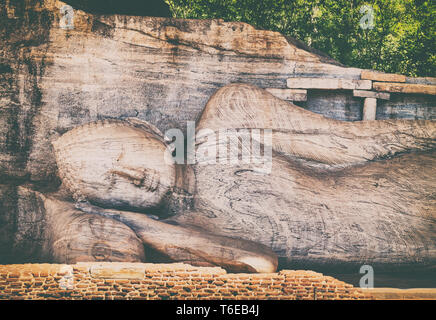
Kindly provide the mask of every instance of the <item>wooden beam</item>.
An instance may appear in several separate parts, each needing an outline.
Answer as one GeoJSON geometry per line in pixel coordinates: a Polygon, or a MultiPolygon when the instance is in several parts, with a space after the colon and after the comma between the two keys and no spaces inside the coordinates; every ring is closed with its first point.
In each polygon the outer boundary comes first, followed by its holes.
{"type": "Polygon", "coordinates": [[[379,99],[388,100],[390,99],[390,94],[388,93],[383,92],[379,92],[360,90],[353,90],[353,95],[354,97],[371,98],[375,98],[379,99]]]}
{"type": "Polygon", "coordinates": [[[423,94],[436,95],[436,86],[432,85],[417,84],[399,83],[390,83],[378,82],[374,82],[373,86],[375,90],[380,91],[394,92],[401,93],[412,93],[423,94]]]}
{"type": "Polygon", "coordinates": [[[292,101],[306,101],[307,99],[307,90],[301,89],[286,89],[270,88],[266,88],[266,92],[267,91],[276,97],[283,100],[292,101]]]}
{"type": "Polygon", "coordinates": [[[344,89],[352,90],[356,89],[369,90],[372,88],[372,81],[368,80],[338,79],[340,78],[289,78],[287,81],[287,86],[290,88],[313,89],[331,89],[335,90],[344,89]]]}
{"type": "Polygon", "coordinates": [[[370,70],[363,70],[361,74],[361,79],[374,80],[374,81],[391,82],[399,82],[403,83],[406,82],[406,76],[398,74],[394,74],[378,72],[370,70]]]}

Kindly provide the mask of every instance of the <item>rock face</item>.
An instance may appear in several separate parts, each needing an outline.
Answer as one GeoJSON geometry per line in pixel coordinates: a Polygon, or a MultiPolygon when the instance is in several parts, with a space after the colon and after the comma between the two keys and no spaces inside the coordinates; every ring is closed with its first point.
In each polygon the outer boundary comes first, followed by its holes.
{"type": "Polygon", "coordinates": [[[88,260],[137,261],[146,259],[142,244],[169,256],[172,260],[224,265],[233,270],[266,271],[277,265],[271,249],[289,265],[318,263],[324,266],[339,264],[360,264],[368,261],[388,266],[432,266],[435,258],[434,201],[434,149],[435,129],[434,78],[414,79],[342,66],[328,57],[276,32],[257,30],[248,24],[213,20],[183,20],[166,18],[92,14],[75,9],[72,27],[62,28],[65,16],[60,10],[66,4],[59,1],[0,1],[0,263],[56,260],[72,262],[88,260]],[[197,129],[242,128],[272,129],[273,160],[271,176],[254,175],[252,167],[169,166],[156,160],[154,169],[163,185],[158,194],[146,192],[154,188],[156,180],[144,179],[151,176],[130,168],[152,163],[136,155],[164,150],[158,143],[154,148],[144,141],[159,141],[160,132],[175,128],[186,132],[186,121],[196,121],[197,129]],[[377,99],[375,114],[378,121],[362,122],[363,99],[377,99]],[[77,133],[89,123],[107,123],[106,128],[87,135],[95,138],[85,142],[77,133]],[[156,214],[165,211],[171,218],[165,223],[131,211],[156,214]],[[130,146],[131,162],[115,165],[125,146],[130,146]],[[77,219],[84,221],[83,228],[72,222],[69,237],[61,235],[66,223],[77,219]],[[102,142],[117,141],[111,153],[97,144],[99,133],[102,142]],[[189,252],[189,241],[183,239],[187,234],[195,235],[196,250],[189,252]],[[87,206],[80,209],[74,206],[75,199],[110,209],[87,206]],[[115,122],[130,129],[128,137],[120,137],[115,122]],[[163,245],[149,234],[161,235],[170,242],[163,245]],[[222,249],[222,255],[211,254],[214,242],[222,249]],[[84,173],[80,168],[90,170],[85,176],[90,180],[77,180],[84,173]],[[289,102],[283,101],[258,88],[264,88],[289,102]],[[79,163],[85,153],[92,161],[79,163]],[[163,205],[156,210],[151,209],[160,199],[163,205]],[[181,247],[171,251],[175,238],[181,247]],[[84,245],[81,228],[84,236],[93,240],[84,245]],[[384,121],[388,119],[406,119],[418,121],[384,121]],[[94,162],[93,153],[102,157],[94,162]],[[236,82],[250,84],[226,86],[236,82]],[[64,253],[69,245],[72,253],[64,253]],[[98,185],[96,194],[92,184],[98,185]]]}
{"type": "MultiPolygon", "coordinates": [[[[145,245],[174,261],[203,265],[218,265],[232,271],[273,272],[277,266],[277,260],[270,248],[289,263],[329,265],[369,263],[382,265],[409,266],[419,263],[421,267],[433,265],[436,257],[435,210],[432,196],[436,126],[433,121],[405,120],[346,122],[325,118],[277,98],[266,91],[247,84],[234,84],[222,88],[210,99],[197,123],[196,164],[183,166],[185,190],[193,190],[193,207],[180,209],[168,222],[177,222],[176,226],[149,218],[145,214],[100,208],[83,203],[80,208],[83,212],[117,220],[132,229],[145,245]],[[253,139],[262,144],[265,157],[267,145],[272,149],[269,170],[265,170],[265,163],[236,161],[243,150],[253,148],[253,139]],[[223,129],[236,131],[242,145],[235,158],[223,129]],[[264,140],[249,131],[271,129],[271,141],[264,140]],[[201,150],[208,150],[204,158],[201,150]]],[[[178,196],[176,189],[175,168],[166,163],[168,149],[156,129],[150,126],[133,127],[131,123],[111,120],[84,125],[67,132],[54,143],[63,184],[77,200],[94,202],[104,207],[117,207],[121,199],[132,208],[147,209],[178,196]],[[147,207],[135,206],[141,198],[147,200],[147,207]],[[161,183],[165,186],[166,199],[162,199],[161,183]]],[[[70,239],[81,239],[85,233],[80,229],[72,229],[70,239]]],[[[45,207],[63,209],[66,205],[49,202],[45,207]]],[[[58,251],[58,241],[43,243],[50,244],[54,252],[58,251]]],[[[45,221],[49,227],[53,222],[45,221]]]]}
{"type": "MultiPolygon", "coordinates": [[[[66,4],[52,0],[38,2],[10,2],[1,7],[1,29],[2,39],[0,69],[2,111],[1,115],[0,168],[4,176],[45,183],[56,178],[56,164],[51,142],[63,133],[79,125],[102,119],[134,117],[147,121],[164,132],[172,127],[186,130],[186,121],[196,120],[212,94],[225,85],[235,82],[249,83],[262,88],[285,89],[289,78],[302,77],[339,78],[346,82],[360,80],[362,69],[342,67],[331,59],[303,49],[302,45],[275,32],[254,29],[251,25],[217,20],[184,20],[154,17],[106,16],[92,15],[79,10],[74,10],[74,29],[62,29],[60,23],[63,17],[59,10],[66,4]]],[[[310,89],[305,102],[298,103],[309,110],[340,120],[362,120],[362,98],[353,97],[352,91],[310,89]]],[[[399,94],[392,94],[391,100],[378,102],[377,119],[403,118],[412,119],[433,119],[436,115],[432,96],[399,94]]]]}

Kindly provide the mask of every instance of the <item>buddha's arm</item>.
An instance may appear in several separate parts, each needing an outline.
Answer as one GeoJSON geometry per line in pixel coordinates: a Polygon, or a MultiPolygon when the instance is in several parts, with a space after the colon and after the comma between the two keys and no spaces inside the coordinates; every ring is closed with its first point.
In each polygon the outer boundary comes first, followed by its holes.
{"type": "Polygon", "coordinates": [[[86,204],[81,210],[104,217],[111,218],[124,224],[133,230],[146,246],[153,249],[173,261],[205,266],[219,266],[233,272],[274,272],[277,267],[277,258],[273,251],[265,246],[251,241],[216,235],[211,232],[195,227],[174,225],[153,219],[143,214],[131,212],[108,209],[104,209],[86,204]]]}

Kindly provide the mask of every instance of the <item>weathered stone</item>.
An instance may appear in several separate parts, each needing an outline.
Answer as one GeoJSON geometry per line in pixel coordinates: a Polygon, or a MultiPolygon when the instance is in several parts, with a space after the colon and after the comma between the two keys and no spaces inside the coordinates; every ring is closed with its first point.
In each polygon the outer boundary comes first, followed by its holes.
{"type": "Polygon", "coordinates": [[[356,89],[365,90],[370,90],[372,87],[372,82],[369,80],[352,80],[348,79],[322,78],[291,78],[287,80],[287,86],[290,88],[315,89],[329,89],[334,90],[347,89],[352,90],[356,89]]]}
{"type": "MultiPolygon", "coordinates": [[[[247,85],[234,84],[221,89],[211,98],[197,124],[197,132],[206,128],[218,134],[221,128],[237,129],[259,128],[272,130],[272,142],[260,142],[272,144],[272,167],[268,173],[259,174],[259,166],[253,163],[247,164],[239,163],[233,166],[218,163],[206,166],[200,162],[194,167],[196,185],[195,210],[182,212],[174,218],[180,225],[191,224],[225,235],[230,235],[237,230],[240,237],[264,244],[274,243],[273,250],[294,263],[316,263],[327,262],[362,264],[362,252],[366,252],[365,262],[385,264],[394,263],[410,265],[417,259],[406,254],[410,245],[425,248],[434,244],[431,222],[433,215],[431,174],[434,160],[435,123],[431,121],[387,121],[341,122],[323,117],[266,94],[263,90],[247,85]],[[399,235],[417,237],[413,244],[399,235]],[[422,236],[418,236],[416,226],[422,226],[422,236]],[[320,219],[324,221],[321,234],[319,230],[320,219]],[[377,248],[381,254],[375,254],[371,248],[377,248]],[[407,218],[403,215],[404,209],[408,212],[407,218]],[[344,251],[338,253],[338,244],[344,251]],[[418,245],[418,239],[426,239],[418,245]],[[281,237],[276,239],[278,229],[281,237]],[[413,151],[401,155],[406,150],[413,151]]],[[[413,252],[424,254],[421,261],[427,261],[429,266],[435,258],[431,250],[415,248],[413,252]]],[[[221,143],[227,145],[221,138],[197,143],[197,147],[217,145],[218,151],[221,143]]]]}
{"type": "Polygon", "coordinates": [[[355,97],[370,98],[374,98],[388,100],[390,99],[390,94],[388,93],[383,92],[379,92],[360,90],[353,90],[353,96],[355,97]]]}
{"type": "MultiPolygon", "coordinates": [[[[144,261],[143,245],[130,228],[114,220],[88,214],[76,209],[72,203],[62,201],[53,197],[42,194],[24,187],[19,187],[18,192],[20,196],[19,210],[23,210],[22,215],[34,212],[38,214],[46,226],[41,235],[38,251],[28,252],[37,258],[60,263],[73,263],[81,261],[144,261]]],[[[46,276],[48,271],[44,269],[40,272],[40,276],[46,276]]],[[[40,228],[42,225],[34,224],[31,228],[40,228]]],[[[20,242],[23,246],[32,239],[20,242]]]]}
{"type": "MultiPolygon", "coordinates": [[[[230,82],[245,82],[268,88],[283,88],[288,77],[316,77],[360,79],[361,69],[344,67],[295,40],[270,31],[257,30],[248,24],[218,20],[187,20],[117,15],[101,16],[74,10],[74,30],[65,30],[59,27],[60,9],[65,3],[53,0],[46,0],[19,5],[11,1],[0,9],[5,20],[2,24],[2,68],[1,83],[4,88],[0,98],[4,106],[1,116],[0,167],[3,173],[9,177],[47,182],[56,177],[56,165],[51,143],[60,134],[78,125],[100,119],[136,116],[153,124],[163,131],[172,128],[185,129],[187,120],[195,120],[212,93],[230,82]],[[33,43],[28,50],[22,50],[21,44],[33,43]]],[[[328,98],[312,103],[316,111],[333,117],[349,120],[360,120],[349,110],[349,100],[328,98]],[[329,101],[334,103],[336,110],[329,109],[329,101]]],[[[427,112],[428,108],[421,102],[406,107],[414,112],[427,112]]],[[[417,115],[406,113],[411,120],[417,115]]],[[[432,115],[418,115],[427,118],[432,115]]]]}
{"type": "Polygon", "coordinates": [[[406,76],[398,74],[393,74],[378,72],[370,70],[362,70],[361,77],[361,79],[373,80],[373,81],[394,82],[406,82],[406,76]]]}
{"type": "Polygon", "coordinates": [[[363,119],[361,119],[365,121],[368,120],[376,120],[377,98],[366,98],[364,99],[363,114],[363,119]]]}
{"type": "Polygon", "coordinates": [[[295,89],[285,89],[267,88],[266,91],[267,91],[276,97],[282,99],[282,100],[295,101],[306,101],[307,99],[307,90],[295,89]]]}
{"type": "MultiPolygon", "coordinates": [[[[103,209],[91,206],[87,206],[85,210],[91,213],[114,219],[132,228],[145,244],[153,249],[166,255],[173,261],[181,261],[196,265],[205,266],[213,266],[217,265],[231,271],[268,272],[272,272],[276,270],[277,266],[277,257],[268,247],[254,242],[241,239],[232,238],[227,236],[220,236],[208,231],[206,232],[199,228],[192,227],[187,226],[185,227],[174,225],[152,219],[142,214],[132,212],[103,209]]],[[[194,273],[190,275],[194,278],[194,273]]]]}
{"type": "MultiPolygon", "coordinates": [[[[4,107],[0,115],[0,176],[7,185],[1,209],[5,208],[2,240],[16,252],[23,252],[24,261],[35,259],[46,261],[113,260],[143,261],[142,241],[167,252],[177,259],[196,256],[201,263],[231,265],[234,261],[218,261],[206,233],[213,233],[220,249],[229,249],[232,258],[238,244],[251,239],[271,247],[282,257],[304,262],[335,263],[360,263],[361,259],[396,265],[420,260],[424,264],[432,264],[433,233],[431,197],[434,129],[428,122],[379,122],[372,124],[338,122],[298,111],[295,106],[242,86],[228,91],[244,108],[229,108],[230,96],[202,111],[214,92],[218,97],[227,91],[215,92],[231,82],[245,82],[265,88],[284,88],[287,79],[311,81],[320,89],[370,89],[371,81],[361,80],[361,69],[347,68],[275,32],[256,29],[246,24],[216,20],[189,20],[120,16],[99,16],[75,10],[75,28],[67,31],[59,26],[61,1],[49,0],[19,4],[13,0],[0,7],[2,41],[1,49],[0,99],[4,107]],[[58,169],[52,144],[65,132],[96,120],[109,118],[124,119],[132,116],[156,125],[162,131],[172,128],[186,129],[186,121],[202,118],[199,126],[218,125],[222,128],[269,128],[275,130],[274,151],[275,171],[269,178],[253,176],[251,166],[234,171],[227,168],[207,169],[196,166],[178,176],[172,206],[175,217],[167,222],[181,221],[174,230],[161,220],[156,224],[142,214],[127,215],[133,229],[140,230],[141,240],[129,228],[74,207],[68,191],[61,200],[49,193],[59,188],[59,172],[63,172],[68,161],[61,161],[58,169]],[[171,231],[181,237],[194,236],[207,250],[194,253],[183,251],[190,247],[187,239],[175,252],[152,239],[146,227],[150,225],[173,241],[171,231]],[[207,232],[184,226],[186,221],[204,228],[207,232]],[[214,112],[222,107],[227,118],[221,119],[214,112]],[[212,252],[212,257],[200,257],[205,252],[212,252]],[[363,254],[357,253],[362,247],[367,249],[363,254]]],[[[322,90],[309,90],[307,109],[345,120],[360,120],[360,99],[354,99],[350,92],[335,92],[335,96],[322,90]]],[[[429,119],[433,117],[432,101],[408,95],[401,112],[392,111],[400,103],[396,99],[378,111],[386,118],[394,117],[429,119]]],[[[249,260],[237,254],[243,267],[257,265],[255,246],[248,246],[249,260]]],[[[93,200],[88,191],[85,197],[78,196],[76,200],[93,200]]],[[[103,206],[112,207],[110,201],[93,201],[103,206]]],[[[125,213],[110,211],[114,217],[125,213]]],[[[129,203],[135,210],[142,207],[129,203]]]]}
{"type": "Polygon", "coordinates": [[[420,84],[435,85],[436,85],[436,77],[407,77],[406,79],[406,83],[420,84]]]}
{"type": "Polygon", "coordinates": [[[374,90],[381,91],[391,92],[404,93],[425,94],[432,95],[436,95],[436,85],[415,84],[401,83],[390,83],[378,82],[374,82],[373,85],[374,90]]]}
{"type": "Polygon", "coordinates": [[[164,197],[175,184],[175,165],[164,159],[170,159],[171,155],[163,141],[163,135],[155,128],[149,124],[133,119],[125,122],[109,120],[94,122],[76,128],[63,135],[53,143],[57,160],[58,169],[63,183],[68,189],[76,200],[86,200],[104,207],[123,208],[129,207],[136,210],[143,210],[155,208],[161,203],[164,197]]]}
{"type": "MultiPolygon", "coordinates": [[[[112,263],[90,264],[90,273],[93,278],[118,279],[144,279],[146,266],[142,264],[126,263],[118,263],[110,262],[112,263]]],[[[101,286],[105,286],[104,282],[101,286]]]]}

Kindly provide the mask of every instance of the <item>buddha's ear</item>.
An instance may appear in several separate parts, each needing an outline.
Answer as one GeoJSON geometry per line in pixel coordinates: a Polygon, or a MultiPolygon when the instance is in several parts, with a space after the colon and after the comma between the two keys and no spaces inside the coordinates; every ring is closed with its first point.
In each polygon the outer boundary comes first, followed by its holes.
{"type": "Polygon", "coordinates": [[[164,139],[164,134],[155,126],[147,121],[138,118],[130,117],[128,118],[122,119],[134,127],[135,127],[145,131],[151,134],[157,139],[161,141],[165,144],[164,139]]]}

